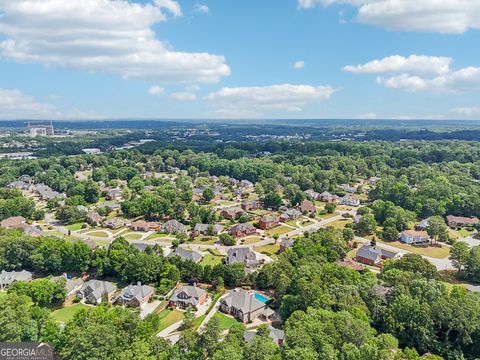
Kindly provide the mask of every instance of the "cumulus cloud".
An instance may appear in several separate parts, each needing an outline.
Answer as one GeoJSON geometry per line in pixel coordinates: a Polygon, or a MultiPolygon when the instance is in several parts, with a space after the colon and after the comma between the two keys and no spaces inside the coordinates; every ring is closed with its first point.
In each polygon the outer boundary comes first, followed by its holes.
{"type": "Polygon", "coordinates": [[[283,110],[291,112],[296,112],[301,111],[306,104],[318,101],[328,100],[335,91],[334,89],[328,86],[295,85],[287,84],[259,87],[225,87],[216,92],[208,94],[207,99],[219,112],[224,114],[228,113],[233,114],[236,112],[243,114],[247,111],[252,114],[259,115],[262,111],[275,110],[283,110]]]}
{"type": "Polygon", "coordinates": [[[471,29],[480,29],[480,2],[476,0],[424,0],[420,1],[416,0],[298,0],[298,7],[305,9],[313,8],[317,5],[329,6],[335,4],[347,4],[359,8],[355,19],[361,23],[374,25],[395,31],[434,32],[445,33],[463,33],[471,29]]]}
{"type": "Polygon", "coordinates": [[[343,70],[349,72],[358,74],[379,73],[405,72],[419,74],[444,74],[450,72],[450,66],[453,61],[451,58],[445,57],[423,56],[425,55],[412,55],[408,57],[397,55],[393,55],[379,60],[375,60],[359,65],[349,65],[344,67],[343,70]]]}
{"type": "Polygon", "coordinates": [[[456,70],[451,69],[452,59],[445,57],[418,56],[414,55],[406,57],[395,55],[379,60],[374,60],[362,65],[347,65],[342,70],[358,74],[383,74],[377,77],[377,83],[389,88],[410,91],[419,91],[423,90],[428,91],[457,93],[468,92],[475,92],[480,91],[480,67],[469,67],[456,70]]]}
{"type": "Polygon", "coordinates": [[[196,4],[195,7],[195,11],[198,12],[206,14],[208,14],[210,10],[208,6],[204,4],[196,4]]]}
{"type": "Polygon", "coordinates": [[[171,97],[176,100],[179,101],[195,101],[197,98],[196,94],[186,91],[184,92],[176,92],[171,94],[171,97]]]}
{"type": "Polygon", "coordinates": [[[165,89],[159,86],[153,86],[149,88],[148,93],[151,95],[156,96],[164,94],[165,90],[165,89]]]}
{"type": "Polygon", "coordinates": [[[21,63],[37,63],[61,68],[110,72],[126,78],[135,78],[152,79],[165,83],[213,83],[230,74],[230,69],[225,63],[225,57],[206,53],[192,53],[172,50],[170,46],[157,39],[153,30],[153,25],[167,19],[167,13],[180,17],[181,9],[177,2],[170,0],[156,0],[143,4],[127,1],[103,0],[0,0],[0,34],[4,39],[0,44],[0,56],[21,63]]]}
{"type": "Polygon", "coordinates": [[[450,113],[455,115],[455,116],[467,119],[480,119],[480,106],[475,106],[471,107],[461,107],[455,108],[450,111],[450,113]]]}
{"type": "Polygon", "coordinates": [[[296,69],[303,69],[305,66],[305,61],[301,60],[298,60],[300,61],[296,61],[293,65],[293,68],[296,69]]]}

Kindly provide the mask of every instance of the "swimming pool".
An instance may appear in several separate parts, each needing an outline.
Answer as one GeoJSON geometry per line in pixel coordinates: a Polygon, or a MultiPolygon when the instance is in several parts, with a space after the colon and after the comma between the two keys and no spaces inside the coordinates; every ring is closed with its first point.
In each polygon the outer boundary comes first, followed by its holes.
{"type": "Polygon", "coordinates": [[[255,298],[261,302],[265,303],[269,301],[271,299],[259,293],[255,293],[254,296],[255,298]]]}

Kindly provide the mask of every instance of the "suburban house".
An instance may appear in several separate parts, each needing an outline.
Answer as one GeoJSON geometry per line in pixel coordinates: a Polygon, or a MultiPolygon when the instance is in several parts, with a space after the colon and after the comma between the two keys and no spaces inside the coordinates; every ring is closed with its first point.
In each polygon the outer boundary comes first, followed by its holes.
{"type": "Polygon", "coordinates": [[[259,221],[259,227],[264,230],[272,229],[273,228],[279,225],[280,221],[279,217],[270,215],[265,215],[261,217],[259,221]]]}
{"type": "Polygon", "coordinates": [[[343,260],[339,260],[335,263],[339,266],[343,267],[347,267],[351,269],[359,272],[365,270],[365,266],[350,259],[345,259],[343,260]]]}
{"type": "Polygon", "coordinates": [[[27,282],[32,280],[32,273],[28,271],[24,270],[20,271],[14,271],[8,272],[3,270],[0,274],[0,290],[4,290],[5,289],[13,283],[17,281],[27,281],[27,282]]]}
{"type": "Polygon", "coordinates": [[[388,259],[392,259],[398,256],[397,253],[378,248],[376,245],[365,245],[358,249],[357,254],[355,260],[358,262],[368,265],[382,267],[382,261],[388,259]]]}
{"type": "Polygon", "coordinates": [[[246,267],[255,267],[260,265],[261,263],[257,258],[257,254],[253,250],[248,247],[237,247],[235,248],[230,248],[227,253],[227,256],[225,260],[226,264],[242,263],[246,267]]]}
{"type": "Polygon", "coordinates": [[[318,200],[320,195],[320,194],[312,189],[309,189],[304,191],[305,196],[310,200],[318,200]]]}
{"type": "Polygon", "coordinates": [[[242,208],[238,207],[233,207],[231,208],[223,209],[220,215],[227,219],[234,220],[236,219],[245,213],[245,212],[242,208]]]}
{"type": "Polygon", "coordinates": [[[343,184],[339,187],[344,191],[348,193],[357,193],[358,189],[358,187],[356,186],[352,186],[348,184],[343,184]]]}
{"type": "Polygon", "coordinates": [[[46,201],[53,199],[62,199],[66,197],[66,195],[53,190],[48,186],[44,184],[38,184],[36,185],[35,186],[35,191],[39,194],[40,198],[46,201]]]}
{"type": "Polygon", "coordinates": [[[196,224],[193,231],[191,235],[193,237],[200,235],[207,235],[211,232],[212,235],[217,235],[222,232],[224,228],[222,225],[218,224],[213,225],[211,224],[196,224]]]}
{"type": "Polygon", "coordinates": [[[451,227],[457,227],[472,226],[478,223],[479,219],[475,217],[471,218],[458,216],[449,215],[445,218],[447,219],[447,224],[451,227]]]}
{"type": "Polygon", "coordinates": [[[279,251],[282,252],[286,251],[289,248],[293,247],[295,240],[293,239],[285,238],[287,239],[283,239],[280,243],[280,247],[279,251]]]}
{"type": "Polygon", "coordinates": [[[133,307],[139,307],[144,304],[148,303],[154,294],[154,288],[150,286],[146,285],[141,285],[141,283],[137,283],[137,285],[130,285],[126,287],[122,290],[120,295],[117,299],[117,302],[122,305],[133,307]]]}
{"type": "Polygon", "coordinates": [[[340,202],[342,205],[351,206],[357,207],[360,206],[360,200],[358,197],[354,196],[347,195],[343,197],[340,202]]]}
{"type": "Polygon", "coordinates": [[[103,220],[102,216],[99,215],[98,212],[94,211],[88,211],[86,215],[86,222],[91,225],[93,226],[97,226],[101,224],[103,220]]]}
{"type": "Polygon", "coordinates": [[[252,189],[254,188],[254,184],[248,180],[241,180],[239,184],[239,187],[246,189],[252,189]]]}
{"type": "Polygon", "coordinates": [[[161,232],[164,233],[174,234],[177,233],[184,233],[186,230],[186,226],[176,220],[170,220],[166,222],[161,226],[161,232]]]}
{"type": "Polygon", "coordinates": [[[169,304],[171,306],[179,307],[185,309],[190,307],[195,309],[198,305],[202,305],[206,302],[207,296],[207,292],[199,287],[193,286],[183,286],[176,289],[170,299],[169,304]]]}
{"type": "Polygon", "coordinates": [[[201,254],[195,251],[188,250],[178,247],[177,249],[167,255],[167,257],[173,257],[177,256],[183,259],[184,260],[188,260],[192,261],[196,263],[200,262],[202,258],[201,254]]]}
{"type": "Polygon", "coordinates": [[[305,200],[301,202],[300,208],[302,213],[314,213],[316,212],[316,208],[314,204],[310,201],[309,200],[305,200]]]}
{"type": "Polygon", "coordinates": [[[113,202],[105,202],[101,203],[96,207],[101,208],[106,207],[110,210],[112,211],[117,210],[121,208],[121,205],[119,203],[113,202]]]}
{"type": "Polygon", "coordinates": [[[260,316],[267,307],[266,302],[262,301],[262,297],[259,297],[255,292],[248,292],[242,289],[230,290],[226,297],[221,300],[220,306],[220,310],[225,313],[230,314],[236,317],[244,323],[248,323],[260,316]]]}
{"type": "Polygon", "coordinates": [[[291,220],[298,220],[302,215],[302,214],[299,210],[295,209],[288,209],[280,215],[280,220],[281,222],[285,222],[291,220]]]}
{"type": "MultiPolygon", "coordinates": [[[[280,329],[277,329],[270,325],[268,329],[270,338],[272,339],[274,343],[280,346],[282,346],[284,341],[284,331],[280,329]]],[[[249,330],[244,333],[244,340],[245,342],[250,343],[252,339],[257,332],[256,330],[249,330]]]]}
{"type": "Polygon", "coordinates": [[[415,225],[415,229],[420,231],[428,229],[427,228],[429,223],[428,219],[426,219],[422,220],[422,221],[415,225]]]}
{"type": "Polygon", "coordinates": [[[372,177],[370,177],[368,181],[371,186],[376,186],[377,183],[380,179],[381,181],[381,178],[374,176],[372,177]]]}
{"type": "Polygon", "coordinates": [[[241,203],[241,208],[246,211],[258,210],[261,206],[261,204],[260,200],[256,199],[251,199],[253,200],[246,200],[241,203]]]}
{"type": "Polygon", "coordinates": [[[67,292],[67,298],[76,293],[83,285],[83,280],[80,278],[73,279],[69,278],[66,274],[61,275],[63,276],[58,276],[50,278],[50,281],[55,282],[57,282],[62,279],[65,279],[65,288],[67,292]]]}
{"type": "Polygon", "coordinates": [[[10,217],[1,221],[0,224],[1,227],[9,228],[13,229],[16,228],[23,228],[27,226],[25,217],[20,216],[16,216],[14,217],[10,217]]]}
{"type": "Polygon", "coordinates": [[[406,230],[401,233],[400,241],[407,244],[418,244],[428,242],[430,241],[430,237],[426,231],[408,230],[406,230]]]}
{"type": "Polygon", "coordinates": [[[139,220],[134,222],[133,221],[130,225],[130,228],[135,231],[141,231],[146,232],[150,230],[150,227],[148,222],[144,220],[139,220]]]}
{"type": "Polygon", "coordinates": [[[257,230],[252,224],[248,223],[241,223],[233,226],[229,231],[229,233],[233,236],[238,237],[242,237],[254,234],[258,231],[257,230]]]}
{"type": "Polygon", "coordinates": [[[118,229],[126,225],[126,221],[123,219],[116,217],[115,217],[104,222],[104,227],[115,230],[116,229],[118,229]]]}
{"type": "Polygon", "coordinates": [[[88,303],[96,305],[101,303],[104,296],[106,296],[109,302],[112,300],[113,295],[117,289],[116,285],[110,282],[97,280],[90,280],[81,287],[77,292],[77,297],[84,300],[87,304],[88,303]]]}
{"type": "Polygon", "coordinates": [[[326,191],[323,191],[319,196],[319,197],[322,202],[331,203],[338,203],[340,200],[339,196],[335,195],[332,194],[326,191]]]}
{"type": "Polygon", "coordinates": [[[24,190],[26,191],[30,190],[31,186],[31,183],[29,183],[19,180],[15,181],[14,181],[8,184],[7,183],[7,188],[12,189],[24,190]]]}
{"type": "Polygon", "coordinates": [[[109,200],[121,200],[122,198],[122,191],[119,189],[110,189],[112,190],[108,190],[105,196],[106,199],[109,200]]]}

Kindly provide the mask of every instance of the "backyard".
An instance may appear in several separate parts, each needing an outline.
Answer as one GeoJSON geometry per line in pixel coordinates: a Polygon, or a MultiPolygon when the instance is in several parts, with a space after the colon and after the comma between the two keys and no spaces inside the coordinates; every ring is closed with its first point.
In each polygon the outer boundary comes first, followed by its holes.
{"type": "Polygon", "coordinates": [[[52,316],[54,320],[65,323],[71,320],[75,314],[76,313],[80,310],[83,309],[89,309],[93,308],[80,303],[78,303],[70,306],[61,308],[56,310],[52,312],[52,316]]]}
{"type": "Polygon", "coordinates": [[[169,326],[179,321],[183,320],[184,316],[184,312],[174,309],[176,310],[172,310],[168,308],[164,310],[158,315],[160,319],[159,332],[165,329],[169,326]]]}

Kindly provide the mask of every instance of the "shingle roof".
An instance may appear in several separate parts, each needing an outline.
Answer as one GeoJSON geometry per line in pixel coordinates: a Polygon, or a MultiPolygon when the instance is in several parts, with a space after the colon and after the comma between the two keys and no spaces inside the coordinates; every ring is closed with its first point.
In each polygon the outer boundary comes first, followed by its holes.
{"type": "Polygon", "coordinates": [[[198,300],[205,292],[205,290],[195,286],[185,286],[183,287],[177,288],[170,299],[170,301],[175,302],[181,302],[188,303],[194,306],[198,305],[198,300]],[[182,292],[186,294],[188,298],[187,299],[178,297],[182,292]]]}
{"type": "Polygon", "coordinates": [[[185,260],[190,260],[196,263],[200,261],[202,259],[202,255],[199,253],[195,251],[187,250],[179,247],[174,251],[169,254],[168,253],[168,257],[173,257],[177,256],[185,260]]]}
{"type": "Polygon", "coordinates": [[[245,314],[255,311],[262,308],[266,306],[264,303],[255,298],[254,293],[250,293],[242,289],[234,289],[236,290],[231,290],[228,294],[222,301],[226,305],[242,311],[245,314]]]}

